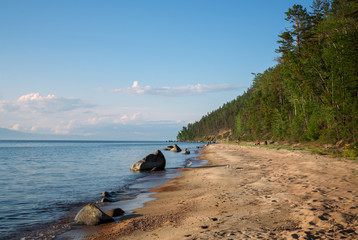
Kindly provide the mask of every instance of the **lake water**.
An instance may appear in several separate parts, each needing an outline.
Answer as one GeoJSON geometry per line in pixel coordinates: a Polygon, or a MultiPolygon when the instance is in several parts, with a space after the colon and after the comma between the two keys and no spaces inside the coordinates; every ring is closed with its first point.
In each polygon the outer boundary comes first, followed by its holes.
{"type": "Polygon", "coordinates": [[[190,155],[185,155],[162,150],[165,146],[174,144],[165,142],[95,141],[0,141],[0,239],[42,239],[49,238],[49,234],[57,235],[62,231],[68,230],[74,212],[88,203],[98,202],[102,199],[101,192],[113,192],[114,198],[119,206],[121,202],[126,203],[124,208],[131,210],[141,206],[137,204],[148,201],[147,191],[151,188],[161,184],[178,174],[177,169],[189,164],[189,159],[196,166],[202,163],[195,158],[199,155],[195,150],[204,144],[192,143],[178,143],[179,147],[183,149],[187,148],[192,151],[190,155]],[[158,149],[161,150],[167,160],[166,171],[138,173],[130,171],[130,165],[158,149]],[[141,193],[147,194],[138,197],[141,193]]]}

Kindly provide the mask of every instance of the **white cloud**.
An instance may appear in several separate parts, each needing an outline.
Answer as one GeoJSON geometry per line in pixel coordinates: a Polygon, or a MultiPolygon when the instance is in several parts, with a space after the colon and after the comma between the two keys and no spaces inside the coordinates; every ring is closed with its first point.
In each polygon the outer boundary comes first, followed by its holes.
{"type": "Polygon", "coordinates": [[[45,95],[41,95],[38,93],[30,93],[25,95],[24,95],[15,100],[0,100],[0,110],[1,122],[0,120],[1,127],[6,127],[10,129],[34,133],[57,134],[69,134],[74,129],[80,125],[84,125],[84,119],[88,119],[92,112],[87,110],[90,108],[94,108],[94,106],[85,102],[82,99],[59,97],[52,94],[45,95]]]}
{"type": "Polygon", "coordinates": [[[75,120],[70,120],[67,122],[62,122],[62,124],[58,125],[54,128],[54,132],[57,134],[65,135],[70,133],[71,129],[72,129],[75,122],[75,120]]]}
{"type": "Polygon", "coordinates": [[[5,112],[21,112],[44,113],[54,113],[70,111],[75,109],[84,108],[90,108],[94,106],[86,103],[79,99],[71,98],[58,97],[54,95],[41,96],[39,93],[29,93],[31,94],[24,95],[20,97],[14,101],[9,100],[7,101],[0,101],[0,111],[5,112]]]}
{"type": "Polygon", "coordinates": [[[130,123],[133,124],[139,122],[137,121],[142,119],[142,114],[140,113],[134,113],[132,114],[124,114],[118,118],[114,119],[113,122],[115,124],[126,124],[130,123]]]}
{"type": "Polygon", "coordinates": [[[143,94],[151,95],[168,96],[191,95],[195,95],[204,93],[215,92],[228,91],[240,89],[245,88],[235,85],[227,84],[209,85],[201,84],[173,87],[164,86],[162,87],[140,86],[138,81],[134,81],[131,87],[125,88],[118,88],[113,90],[113,92],[120,92],[129,94],[134,95],[145,95],[143,94]]]}
{"type": "Polygon", "coordinates": [[[94,117],[95,118],[89,118],[87,121],[89,124],[94,125],[98,123],[98,119],[94,117]]]}
{"type": "MultiPolygon", "coordinates": [[[[160,109],[153,111],[145,107],[124,107],[115,105],[114,107],[105,105],[99,106],[93,106],[79,99],[73,98],[65,98],[50,94],[41,95],[38,93],[31,93],[21,96],[14,100],[0,100],[0,127],[32,133],[39,134],[55,134],[63,136],[69,135],[84,136],[101,136],[108,139],[115,138],[132,139],[134,131],[138,132],[149,133],[159,136],[162,127],[176,133],[175,129],[179,129],[181,124],[177,117],[169,113],[163,113],[160,109]]],[[[138,93],[145,94],[149,87],[141,87],[136,81],[131,88],[136,89],[138,93]]]]}
{"type": "Polygon", "coordinates": [[[21,96],[18,100],[20,102],[35,101],[42,100],[53,99],[57,97],[54,95],[40,96],[39,93],[31,93],[26,95],[21,96]]]}
{"type": "Polygon", "coordinates": [[[13,130],[20,130],[20,125],[18,123],[12,126],[14,127],[10,128],[13,130]]]}
{"type": "Polygon", "coordinates": [[[138,87],[138,81],[134,81],[132,85],[132,88],[134,88],[138,87]]]}

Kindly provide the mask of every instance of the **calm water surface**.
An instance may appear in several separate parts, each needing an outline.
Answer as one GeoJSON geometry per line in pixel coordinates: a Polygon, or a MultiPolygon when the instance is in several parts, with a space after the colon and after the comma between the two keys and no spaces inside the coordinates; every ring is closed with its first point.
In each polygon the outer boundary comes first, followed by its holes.
{"type": "Polygon", "coordinates": [[[193,159],[198,156],[195,152],[196,147],[201,145],[195,143],[178,143],[182,149],[189,148],[193,154],[185,155],[162,150],[167,162],[165,174],[135,173],[130,171],[130,166],[147,155],[172,143],[162,142],[136,142],[114,141],[0,141],[0,239],[6,239],[10,236],[22,236],[46,224],[57,220],[76,207],[82,206],[86,203],[100,201],[102,191],[114,191],[117,197],[124,197],[135,193],[136,189],[150,188],[154,186],[145,179],[149,177],[153,179],[167,178],[176,168],[183,167],[187,162],[188,158],[193,159]]]}

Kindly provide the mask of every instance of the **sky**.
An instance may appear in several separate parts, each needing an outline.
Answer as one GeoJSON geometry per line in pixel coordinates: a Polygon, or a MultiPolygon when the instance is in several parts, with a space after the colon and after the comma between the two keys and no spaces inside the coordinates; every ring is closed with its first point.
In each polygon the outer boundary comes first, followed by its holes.
{"type": "Polygon", "coordinates": [[[260,0],[241,1],[237,0],[90,0],[33,0],[0,0],[0,127],[35,134],[50,134],[56,137],[77,136],[92,140],[174,140],[183,126],[192,123],[240,95],[250,87],[255,73],[261,73],[275,64],[278,35],[289,26],[285,20],[285,12],[296,3],[308,8],[313,1],[276,0],[272,1],[260,0]]]}

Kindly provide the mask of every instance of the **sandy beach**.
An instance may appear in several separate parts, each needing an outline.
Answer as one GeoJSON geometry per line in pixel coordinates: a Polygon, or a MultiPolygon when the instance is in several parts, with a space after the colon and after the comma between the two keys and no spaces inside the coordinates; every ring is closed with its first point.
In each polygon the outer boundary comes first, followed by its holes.
{"type": "Polygon", "coordinates": [[[137,209],[135,213],[120,222],[97,226],[94,231],[88,232],[88,239],[96,240],[117,239],[358,239],[358,163],[354,161],[312,154],[304,151],[297,151],[269,149],[262,146],[243,146],[224,144],[216,144],[205,147],[202,158],[210,161],[207,165],[195,168],[185,169],[180,177],[174,179],[164,185],[152,190],[156,200],[149,202],[141,209],[137,209]]]}

